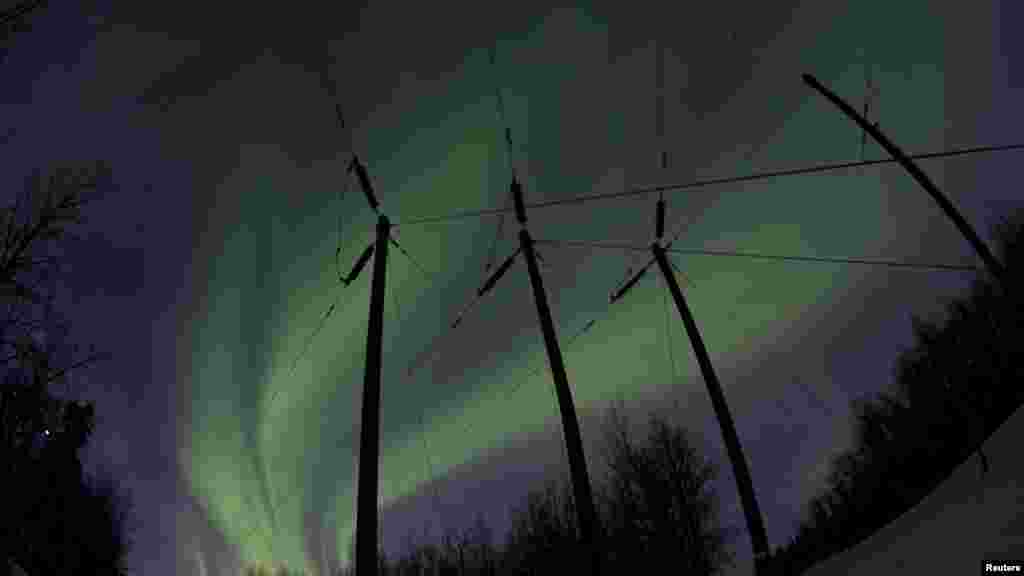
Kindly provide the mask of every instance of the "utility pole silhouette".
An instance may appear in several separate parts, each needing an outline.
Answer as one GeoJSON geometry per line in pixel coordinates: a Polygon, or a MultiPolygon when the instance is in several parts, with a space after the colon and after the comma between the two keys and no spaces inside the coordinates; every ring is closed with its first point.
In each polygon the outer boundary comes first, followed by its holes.
{"type": "MultiPolygon", "coordinates": [[[[355,546],[355,564],[357,576],[376,576],[381,571],[378,551],[382,536],[380,532],[379,483],[380,420],[383,324],[386,290],[387,260],[389,243],[395,243],[398,249],[403,250],[390,235],[391,223],[387,216],[382,212],[367,169],[353,149],[347,169],[349,176],[354,172],[370,208],[378,215],[375,241],[366,248],[357,260],[349,274],[338,279],[347,286],[354,282],[371,257],[374,256],[369,312],[360,426],[360,445],[359,452],[355,546]]],[[[323,82],[334,102],[339,128],[346,129],[341,106],[337,99],[337,89],[326,67],[321,70],[323,82]]],[[[341,249],[340,236],[336,251],[336,261],[341,249]]]]}
{"type": "Polygon", "coordinates": [[[718,379],[694,318],[687,304],[666,256],[664,248],[655,241],[651,247],[660,270],[668,286],[678,311],[682,319],[706,384],[713,408],[720,425],[738,488],[745,518],[751,538],[755,562],[755,573],[759,576],[766,574],[769,551],[766,533],[760,509],[756,497],[748,465],[736,432],[734,423],[718,379]]]}
{"type": "MultiPolygon", "coordinates": [[[[598,522],[575,408],[562,356],[538,264],[538,256],[526,225],[527,220],[522,189],[512,157],[513,151],[511,130],[505,118],[501,89],[496,86],[496,99],[498,119],[502,124],[508,163],[512,173],[510,189],[517,219],[520,225],[519,239],[520,248],[503,262],[485,282],[476,295],[478,299],[493,287],[501,276],[509,269],[519,253],[524,255],[555,387],[562,423],[574,495],[576,514],[587,565],[579,572],[597,575],[600,570],[600,550],[597,544],[598,534],[598,522]]],[[[494,264],[493,246],[485,269],[490,269],[494,264]]],[[[495,48],[489,53],[491,68],[495,68],[495,48]]],[[[503,220],[499,220],[498,231],[495,243],[500,236],[503,220]]],[[[462,318],[460,314],[453,326],[457,326],[462,318]]]]}
{"type": "MultiPolygon", "coordinates": [[[[578,572],[596,575],[600,574],[601,565],[598,521],[577,417],[564,363],[539,267],[533,240],[526,227],[527,221],[521,183],[513,170],[511,188],[516,216],[521,228],[519,234],[519,248],[503,262],[478,290],[475,302],[495,286],[497,282],[507,271],[521,252],[525,257],[530,281],[559,407],[571,477],[576,515],[584,557],[582,561],[585,566],[578,572]]],[[[451,326],[458,327],[468,306],[451,326]]]]}
{"type": "Polygon", "coordinates": [[[652,264],[656,263],[669,289],[683,322],[705,382],[723,437],[732,466],[754,554],[756,576],[764,576],[770,573],[770,553],[763,518],[757,501],[749,468],[736,431],[735,425],[713,366],[695,320],[687,304],[666,254],[666,248],[661,245],[664,234],[665,206],[664,199],[658,199],[656,215],[656,240],[650,245],[653,258],[609,298],[612,303],[622,298],[640,279],[652,264]]]}
{"type": "Polygon", "coordinates": [[[1005,283],[1005,272],[1003,267],[993,255],[987,246],[970,224],[920,167],[886,136],[881,131],[877,125],[869,122],[849,104],[823,85],[810,74],[802,74],[803,80],[837,107],[868,134],[884,149],[918,182],[940,207],[967,240],[983,262],[990,273],[1001,283],[1005,283]]]}
{"type": "Polygon", "coordinates": [[[387,266],[387,258],[391,224],[386,215],[381,213],[367,170],[354,152],[348,171],[355,172],[370,206],[378,215],[375,242],[366,249],[356,263],[352,272],[341,281],[349,285],[358,275],[373,253],[374,260],[367,335],[366,356],[361,411],[359,464],[357,498],[356,539],[356,576],[376,576],[379,572],[378,491],[379,483],[380,405],[383,325],[387,266]]]}
{"type": "Polygon", "coordinates": [[[520,250],[525,256],[529,276],[554,383],[562,421],[574,494],[575,506],[587,566],[580,572],[599,575],[601,565],[598,541],[598,522],[576,413],[563,359],[557,337],[538,264],[533,240],[529,234],[521,184],[514,177],[511,186],[518,221],[521,227],[519,232],[520,250]]]}
{"type": "MultiPolygon", "coordinates": [[[[682,319],[709,393],[712,405],[719,423],[733,469],[747,526],[751,539],[755,562],[755,575],[764,576],[769,568],[770,552],[762,516],[756,497],[747,461],[742,449],[724,394],[695,320],[687,304],[662,245],[665,232],[666,205],[662,194],[656,204],[655,227],[655,239],[651,245],[651,251],[682,319]]],[[[659,49],[657,53],[657,112],[659,121],[656,135],[662,147],[659,158],[662,171],[667,168],[668,160],[664,145],[663,123],[664,107],[663,103],[664,61],[663,51],[659,49]]],[[[649,262],[611,298],[613,302],[623,296],[649,268],[649,262]]]]}
{"type": "MultiPolygon", "coordinates": [[[[802,75],[804,81],[836,106],[848,117],[856,123],[884,149],[923,187],[959,230],[983,262],[989,272],[1003,288],[1007,288],[1007,281],[1005,269],[967,220],[918,165],[910,158],[880,130],[877,123],[873,124],[837,95],[823,85],[811,75],[806,73],[802,75]]],[[[983,472],[988,471],[988,460],[979,441],[977,451],[983,472]]]]}

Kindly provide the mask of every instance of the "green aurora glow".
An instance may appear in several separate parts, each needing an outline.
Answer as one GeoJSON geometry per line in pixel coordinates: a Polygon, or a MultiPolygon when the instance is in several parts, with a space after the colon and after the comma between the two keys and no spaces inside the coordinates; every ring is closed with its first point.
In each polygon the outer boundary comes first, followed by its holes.
{"type": "MultiPolygon", "coordinates": [[[[244,191],[235,222],[223,223],[222,246],[208,264],[206,312],[192,323],[189,436],[181,457],[191,489],[244,563],[280,562],[315,573],[320,563],[308,545],[310,517],[333,536],[343,562],[353,527],[357,411],[362,378],[370,267],[352,287],[336,288],[334,255],[338,214],[343,214],[341,267],[346,270],[372,238],[372,219],[354,185],[339,204],[340,156],[332,171],[338,176],[297,192],[247,164],[245,153],[241,163],[258,176],[233,175],[223,186],[244,191]],[[338,307],[306,350],[306,342],[335,298],[338,307]]],[[[444,271],[427,280],[393,249],[389,267],[384,369],[381,492],[384,504],[415,492],[426,480],[422,446],[428,442],[436,476],[518,435],[543,428],[555,414],[546,372],[528,373],[545,362],[520,262],[461,328],[460,343],[488,334],[487,315],[513,301],[531,313],[522,326],[431,382],[428,369],[409,382],[404,366],[430,342],[477,286],[495,222],[486,218],[444,226],[399,226],[397,235],[428,271],[444,271]]],[[[374,128],[360,145],[386,208],[395,219],[497,205],[509,179],[494,111],[492,78],[485,50],[471,50],[445,93],[423,98],[398,121],[374,128]]],[[[751,184],[709,193],[700,214],[692,214],[677,247],[734,247],[781,254],[856,255],[892,254],[889,246],[908,237],[906,224],[894,222],[891,198],[919,194],[910,180],[885,170],[865,174],[843,173],[751,184]]],[[[860,30],[872,29],[868,59],[877,64],[876,81],[886,89],[882,123],[907,150],[938,150],[943,144],[943,25],[932,21],[923,1],[878,4],[888,21],[868,23],[872,10],[862,8],[837,17],[800,56],[799,64],[844,96],[863,94],[863,72],[853,46],[863,46],[860,30]],[[913,22],[913,42],[898,31],[913,22]]],[[[687,292],[717,365],[738,361],[792,330],[814,326],[861,279],[862,270],[825,266],[788,267],[769,262],[692,257],[676,259],[694,285],[687,292]]],[[[638,131],[618,98],[595,96],[590,122],[603,117],[591,162],[563,169],[559,159],[580,141],[570,139],[562,116],[571,117],[577,64],[566,57],[529,69],[508,67],[504,90],[519,157],[529,158],[526,192],[536,199],[548,189],[566,195],[586,193],[621,172],[598,173],[597,165],[611,166],[638,131]]],[[[657,353],[664,312],[662,287],[648,277],[564,353],[578,410],[591,413],[622,393],[657,396],[672,379],[657,353]]],[[[681,180],[855,157],[856,129],[802,84],[795,63],[790,88],[750,95],[771,83],[755,76],[756,88],[738,88],[732,101],[704,119],[707,126],[729,124],[726,114],[756,102],[769,123],[752,159],[728,145],[695,153],[699,166],[681,180]]],[[[613,254],[541,247],[552,263],[575,267],[572,277],[549,282],[562,339],[597,313],[627,260],[613,254]]],[[[628,218],[648,222],[654,199],[636,203],[595,204],[574,220],[564,209],[536,215],[530,224],[537,238],[600,239],[628,218]]],[[[499,54],[537,52],[563,41],[581,44],[580,53],[604,54],[609,25],[582,11],[554,16],[520,37],[500,40],[499,54]]],[[[686,352],[680,352],[683,384],[698,394],[704,390],[686,352]]],[[[670,197],[670,230],[684,216],[685,196],[670,197]]],[[[510,232],[501,245],[502,256],[513,246],[510,232]]],[[[459,346],[444,346],[441,354],[459,355],[459,346]]]]}

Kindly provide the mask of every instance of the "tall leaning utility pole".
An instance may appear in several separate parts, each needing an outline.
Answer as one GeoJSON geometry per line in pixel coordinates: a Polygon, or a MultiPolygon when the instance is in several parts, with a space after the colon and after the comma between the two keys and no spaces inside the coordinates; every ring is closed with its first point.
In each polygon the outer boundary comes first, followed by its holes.
{"type": "Polygon", "coordinates": [[[732,466],[746,522],[751,539],[755,562],[755,574],[759,576],[766,574],[770,552],[763,520],[754,490],[750,471],[719,381],[693,316],[687,304],[666,256],[664,247],[657,243],[653,243],[651,248],[659,268],[668,286],[678,311],[682,319],[703,376],[722,434],[732,466]]]}
{"type": "MultiPolygon", "coordinates": [[[[651,245],[652,254],[669,289],[677,309],[682,319],[703,376],[731,463],[752,545],[755,562],[755,576],[765,576],[769,571],[770,551],[763,519],[754,489],[749,467],[735,428],[734,422],[719,381],[695,320],[688,306],[667,258],[665,249],[661,244],[665,231],[666,206],[663,195],[656,204],[655,240],[651,245]]],[[[658,117],[657,136],[662,145],[660,168],[667,169],[667,153],[664,148],[663,122],[664,108],[663,100],[664,64],[664,53],[659,49],[657,63],[658,117]]]]}
{"type": "MultiPolygon", "coordinates": [[[[888,153],[921,185],[958,229],[981,259],[989,272],[1003,288],[1007,287],[1007,277],[1004,266],[999,262],[972,226],[948,198],[918,165],[880,130],[877,123],[871,123],[851,106],[809,74],[802,74],[803,81],[824,96],[866,132],[888,153]]],[[[983,472],[988,471],[988,461],[980,441],[977,450],[983,472]]],[[[975,410],[976,418],[981,419],[980,415],[975,410]]]]}
{"type": "MultiPolygon", "coordinates": [[[[527,221],[522,187],[518,179],[512,156],[512,142],[510,126],[504,125],[505,143],[512,175],[511,188],[517,219],[521,227],[519,234],[520,248],[503,262],[484,283],[477,293],[478,299],[488,292],[509,269],[520,252],[525,256],[527,267],[545,346],[555,386],[565,440],[581,542],[586,553],[579,573],[599,574],[601,563],[598,544],[599,528],[576,412],[564,364],[538,264],[533,241],[526,226],[527,221]]],[[[504,108],[500,88],[496,88],[496,101],[499,121],[504,122],[504,108]]],[[[490,53],[491,66],[495,66],[495,53],[493,48],[490,53]]],[[[461,322],[461,314],[453,324],[453,328],[461,322]]],[[[493,263],[489,256],[487,269],[493,263]]]]}
{"type": "Polygon", "coordinates": [[[665,229],[665,199],[658,199],[656,214],[656,239],[651,246],[653,258],[610,296],[612,303],[622,298],[643,276],[651,265],[656,263],[669,288],[677,309],[682,319],[707,388],[716,417],[719,423],[736,482],[754,554],[756,576],[764,576],[770,573],[771,556],[762,515],[757,501],[749,468],[730,412],[719,381],[696,323],[676,279],[666,253],[666,248],[661,245],[665,229]]]}
{"type": "Polygon", "coordinates": [[[837,107],[876,141],[888,153],[918,182],[940,207],[946,215],[955,225],[981,259],[994,278],[1001,283],[1005,282],[1005,270],[967,220],[918,165],[880,130],[877,124],[870,123],[850,105],[826,87],[810,74],[802,74],[805,83],[816,90],[837,107]]]}
{"type": "Polygon", "coordinates": [[[585,566],[579,573],[599,574],[601,563],[598,541],[598,524],[575,407],[541,275],[539,270],[533,241],[526,226],[527,222],[521,184],[513,177],[512,190],[517,218],[521,226],[519,234],[520,248],[525,257],[533,294],[539,318],[545,346],[554,382],[563,427],[574,494],[575,506],[581,539],[589,566],[585,566]]]}

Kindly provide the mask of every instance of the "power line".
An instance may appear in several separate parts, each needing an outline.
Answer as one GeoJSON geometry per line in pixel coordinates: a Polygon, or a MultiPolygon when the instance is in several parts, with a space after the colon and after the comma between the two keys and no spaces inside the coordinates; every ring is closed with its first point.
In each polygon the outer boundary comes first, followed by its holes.
{"type": "MultiPolygon", "coordinates": [[[[435,337],[428,346],[415,357],[407,369],[406,379],[411,379],[416,372],[428,365],[436,354],[435,349],[458,325],[451,325],[435,337]]],[[[580,337],[591,330],[596,323],[599,317],[605,315],[610,308],[606,308],[598,317],[594,317],[565,341],[564,347],[567,349],[580,337]]],[[[525,377],[504,394],[506,399],[518,390],[524,381],[544,370],[545,363],[538,367],[532,368],[527,372],[525,377]]],[[[464,315],[473,306],[469,306],[463,311],[464,315]]],[[[475,303],[480,297],[476,297],[473,301],[475,303]]]]}
{"type": "MultiPolygon", "coordinates": [[[[334,105],[339,130],[345,133],[346,129],[342,108],[338,98],[337,84],[330,73],[330,63],[325,59],[320,69],[321,83],[326,90],[330,99],[334,105]]],[[[342,228],[341,209],[351,181],[350,171],[346,171],[346,175],[338,192],[337,202],[336,235],[336,250],[335,254],[336,272],[341,278],[340,265],[340,256],[342,249],[342,228]]],[[[352,134],[348,130],[348,149],[353,152],[352,134]]]]}
{"type": "MultiPolygon", "coordinates": [[[[597,195],[535,204],[531,207],[552,206],[574,201],[578,202],[630,195],[635,195],[681,188],[703,186],[731,181],[736,182],[740,181],[834,170],[862,165],[871,165],[896,162],[892,160],[872,160],[784,171],[763,173],[733,178],[699,182],[684,185],[637,189],[611,195],[597,195]]],[[[791,261],[819,262],[891,266],[898,267],[979,271],[974,266],[939,265],[860,259],[788,256],[705,250],[681,250],[668,248],[668,252],[684,254],[730,256],[791,261]]],[[[407,377],[411,377],[433,358],[436,347],[450,331],[446,330],[440,334],[419,354],[414,358],[407,369],[407,377]]],[[[579,242],[552,240],[536,240],[542,243],[649,252],[649,247],[597,242],[579,242]]],[[[1019,145],[973,148],[918,155],[917,159],[944,157],[983,152],[1024,148],[1023,144],[1019,145]]],[[[502,208],[458,214],[454,217],[465,217],[504,214],[512,209],[502,208]]],[[[427,277],[431,276],[402,245],[392,238],[393,243],[405,257],[427,277]]],[[[458,316],[452,328],[457,327],[466,314],[480,301],[482,294],[478,294],[458,316]]],[[[671,246],[686,228],[682,224],[666,246],[671,246]]],[[[593,320],[584,329],[568,340],[569,345],[592,326],[593,320]]],[[[409,220],[406,224],[426,222],[423,220],[409,220]]]]}
{"type": "MultiPolygon", "coordinates": [[[[328,308],[321,317],[315,329],[307,338],[301,350],[293,359],[288,371],[288,377],[292,376],[299,362],[307,353],[313,342],[325,326],[327,321],[336,309],[341,296],[337,294],[328,308]]],[[[335,230],[336,242],[335,259],[335,273],[339,284],[348,284],[341,274],[340,261],[340,255],[342,251],[342,237],[341,208],[344,198],[349,186],[349,177],[346,177],[337,197],[338,207],[335,230]]],[[[340,106],[336,100],[336,87],[326,68],[321,70],[322,80],[326,84],[329,95],[334,102],[340,128],[344,130],[345,126],[340,106]]],[[[279,387],[271,396],[268,402],[268,408],[272,408],[280,392],[279,387]]],[[[337,286],[332,284],[332,289],[337,286]]]]}
{"type": "MultiPolygon", "coordinates": [[[[786,261],[871,265],[936,270],[981,272],[979,267],[967,265],[937,264],[856,258],[838,258],[782,255],[714,250],[695,250],[666,248],[667,252],[679,254],[715,256],[727,256],[786,261]]],[[[600,248],[643,252],[649,252],[651,248],[625,244],[537,239],[535,243],[576,247],[600,248]]],[[[597,320],[596,318],[591,320],[581,329],[572,335],[566,342],[565,347],[569,347],[581,336],[592,329],[597,320]]],[[[524,381],[544,370],[544,365],[528,370],[525,378],[514,386],[508,393],[510,395],[516,392],[524,381]]],[[[409,376],[424,365],[420,363],[418,357],[409,370],[409,376]]],[[[674,236],[673,242],[685,228],[681,227],[674,236]]],[[[672,263],[674,268],[690,283],[688,278],[672,263]]],[[[448,334],[447,330],[436,338],[435,342],[448,334]]],[[[420,357],[434,347],[434,341],[420,357]]],[[[675,365],[674,358],[670,358],[671,365],[675,365]]]]}
{"type": "MultiPolygon", "coordinates": [[[[603,319],[611,309],[609,302],[602,311],[588,321],[570,337],[565,341],[564,348],[567,351],[574,343],[574,342],[592,329],[599,319],[603,319]]],[[[544,370],[546,364],[542,364],[541,366],[530,369],[527,373],[525,378],[518,383],[506,394],[506,398],[518,390],[524,381],[544,370]]],[[[562,328],[566,327],[563,324],[562,328]]]]}
{"type": "MultiPolygon", "coordinates": [[[[591,330],[598,320],[596,317],[587,322],[583,327],[576,332],[565,342],[564,347],[566,350],[580,337],[591,330]]],[[[517,391],[523,382],[527,379],[538,374],[543,371],[547,364],[545,363],[538,367],[533,368],[528,371],[525,378],[513,387],[506,396],[506,397],[517,391]]]]}
{"type": "MultiPolygon", "coordinates": [[[[423,351],[418,354],[409,365],[407,369],[407,377],[412,377],[419,369],[428,364],[430,359],[434,356],[434,348],[440,344],[440,340],[449,333],[449,330],[445,330],[434,337],[423,351]]],[[[395,239],[392,237],[391,242],[398,250],[402,255],[407,257],[426,279],[430,279],[433,275],[427,272],[426,268],[395,239]]],[[[456,323],[459,324],[464,317],[475,305],[480,298],[479,293],[478,296],[467,305],[457,318],[456,323]]]]}
{"type": "Polygon", "coordinates": [[[350,179],[346,177],[343,185],[339,190],[337,201],[338,204],[335,233],[336,237],[336,248],[335,255],[336,273],[339,278],[341,277],[340,259],[340,255],[342,251],[342,225],[341,210],[345,194],[348,190],[350,179]]]}
{"type": "MultiPolygon", "coordinates": [[[[858,258],[804,256],[794,255],[784,255],[718,250],[694,249],[681,249],[665,248],[668,253],[688,255],[744,257],[749,258],[788,261],[834,263],[843,264],[877,265],[882,266],[938,270],[982,272],[981,268],[971,265],[964,265],[933,263],[926,263],[858,258]]],[[[536,243],[594,248],[611,249],[642,252],[649,252],[651,248],[624,244],[580,241],[550,240],[537,239],[536,243]]]]}
{"type": "MultiPolygon", "coordinates": [[[[497,117],[499,128],[504,130],[504,140],[506,152],[506,161],[507,167],[515,179],[516,171],[513,155],[513,148],[511,136],[511,127],[505,118],[504,104],[501,88],[497,81],[497,74],[495,74],[495,88],[497,117]]],[[[502,236],[504,221],[504,213],[499,218],[496,234],[489,250],[485,264],[484,273],[489,272],[494,265],[497,255],[497,246],[502,236]]],[[[490,65],[493,74],[496,68],[496,47],[492,46],[489,51],[490,65]]],[[[509,198],[505,196],[504,208],[508,209],[509,198]]]]}
{"type": "Polygon", "coordinates": [[[478,289],[471,301],[460,311],[449,327],[434,337],[424,350],[417,354],[415,358],[409,363],[407,370],[407,376],[411,378],[414,373],[429,363],[436,354],[436,349],[452,330],[456,329],[481,300],[486,293],[494,286],[498,278],[506,272],[519,254],[518,248],[486,281],[482,287],[478,289]]]}
{"type": "MultiPolygon", "coordinates": [[[[320,318],[316,327],[307,338],[300,352],[293,358],[287,374],[289,379],[293,376],[296,368],[301,359],[306,355],[315,339],[326,325],[327,321],[336,309],[341,297],[342,293],[337,293],[332,302],[326,311],[320,318]]],[[[268,401],[267,406],[268,410],[272,409],[282,389],[278,386],[268,401]]]]}
{"type": "Polygon", "coordinates": [[[420,271],[426,278],[430,279],[431,274],[400,244],[396,238],[392,234],[391,239],[391,243],[398,249],[400,253],[408,259],[412,265],[420,271]]]}
{"type": "MultiPolygon", "coordinates": [[[[431,454],[429,444],[426,439],[426,434],[421,434],[424,447],[424,460],[427,467],[427,476],[426,481],[430,482],[433,477],[433,465],[429,456],[431,454]]],[[[393,321],[398,325],[401,320],[400,306],[396,291],[394,287],[390,286],[388,291],[392,294],[393,321]]],[[[392,237],[391,242],[417,267],[426,274],[426,272],[400,244],[392,237]]],[[[425,425],[422,409],[419,413],[419,421],[421,430],[423,430],[425,425]]],[[[435,514],[440,519],[440,506],[438,505],[435,514]]],[[[409,372],[404,380],[406,381],[410,380],[413,373],[409,372]]],[[[439,495],[436,499],[439,503],[439,495]]],[[[394,265],[389,262],[389,266],[394,265]]]]}
{"type": "MultiPolygon", "coordinates": [[[[479,289],[474,299],[458,314],[454,323],[433,338],[427,346],[414,357],[405,370],[407,379],[411,379],[419,370],[429,364],[436,354],[436,349],[449,334],[454,329],[458,326],[465,317],[475,306],[482,297],[479,289]]],[[[434,275],[427,271],[393,236],[392,243],[428,280],[434,275]]],[[[518,250],[506,261],[506,265],[518,254],[518,250]]]]}
{"type": "MultiPolygon", "coordinates": [[[[389,292],[391,296],[393,314],[392,312],[393,321],[397,327],[401,322],[401,318],[399,306],[399,302],[393,282],[387,287],[387,292],[389,292]]],[[[390,275],[390,270],[394,265],[393,261],[386,264],[386,273],[390,275]]],[[[392,244],[397,246],[397,244],[392,239],[392,244]]]]}
{"type": "MultiPolygon", "coordinates": [[[[324,328],[329,318],[335,311],[342,297],[342,292],[338,292],[334,297],[332,302],[325,312],[320,318],[316,327],[307,338],[301,350],[292,360],[288,373],[289,378],[294,375],[295,370],[299,362],[308,352],[313,342],[324,328]]],[[[347,278],[343,278],[339,275],[337,279],[337,283],[346,287],[358,276],[359,272],[368,259],[372,243],[360,258],[361,263],[357,262],[352,271],[347,278]]],[[[271,396],[268,402],[268,409],[272,408],[280,392],[279,387],[271,396]]],[[[337,288],[337,284],[332,284],[331,289],[337,288]]]]}
{"type": "Polygon", "coordinates": [[[671,322],[670,324],[671,312],[668,302],[668,288],[666,285],[665,289],[661,290],[664,309],[666,344],[671,371],[672,385],[675,385],[678,378],[673,348],[671,333],[671,322]]]}
{"type": "Polygon", "coordinates": [[[666,249],[667,252],[678,254],[745,257],[750,258],[789,261],[871,265],[918,269],[953,271],[959,271],[982,272],[981,268],[971,265],[966,265],[935,263],[928,263],[882,260],[874,260],[859,258],[825,257],[777,255],[741,252],[681,249],[666,249]]]}
{"type": "MultiPolygon", "coordinates": [[[[722,184],[737,183],[791,176],[805,175],[868,166],[898,163],[896,159],[878,159],[862,161],[826,164],[809,167],[763,172],[746,175],[694,181],[685,183],[633,188],[624,191],[576,196],[569,198],[526,204],[526,208],[543,208],[646,195],[661,192],[673,192],[722,184]]],[[[504,214],[512,212],[512,208],[505,207],[459,212],[443,215],[408,219],[394,224],[396,226],[437,223],[504,214]]],[[[913,160],[923,160],[984,153],[1024,149],[1024,143],[1011,145],[991,146],[966,148],[907,156],[913,160]]]]}

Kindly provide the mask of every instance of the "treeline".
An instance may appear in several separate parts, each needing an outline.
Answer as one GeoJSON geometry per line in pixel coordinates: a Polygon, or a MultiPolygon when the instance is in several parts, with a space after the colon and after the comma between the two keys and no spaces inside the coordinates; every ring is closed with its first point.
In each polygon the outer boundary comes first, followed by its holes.
{"type": "MultiPolygon", "coordinates": [[[[44,178],[34,175],[24,189],[2,196],[15,201],[0,208],[0,488],[0,574],[33,575],[125,574],[129,537],[129,498],[108,474],[84,475],[77,451],[87,443],[94,429],[94,406],[59,396],[53,389],[73,372],[92,361],[83,360],[68,340],[68,327],[55,308],[55,291],[66,268],[65,247],[72,241],[89,193],[110,182],[107,164],[99,162],[86,165],[60,164],[44,178]]],[[[30,29],[32,20],[48,6],[47,0],[9,1],[0,13],[0,65],[4,62],[17,34],[30,29]]]]}
{"type": "MultiPolygon", "coordinates": [[[[705,575],[720,574],[733,560],[729,547],[736,534],[720,525],[717,496],[713,487],[715,468],[698,454],[687,430],[659,416],[651,416],[645,438],[633,439],[629,433],[629,423],[621,409],[608,410],[602,446],[606,472],[603,479],[593,486],[603,533],[599,542],[605,574],[623,574],[639,566],[671,566],[673,572],[705,575]]],[[[502,543],[494,543],[492,531],[481,518],[461,533],[447,535],[440,543],[420,542],[395,559],[380,558],[382,576],[469,575],[489,576],[576,573],[585,550],[581,550],[570,487],[563,482],[550,482],[541,489],[530,492],[521,506],[513,510],[511,529],[502,543]]],[[[355,574],[351,568],[344,575],[355,574]]]]}
{"type": "Polygon", "coordinates": [[[69,327],[56,308],[55,292],[67,263],[63,256],[81,216],[88,191],[95,190],[106,174],[102,164],[81,169],[66,167],[51,172],[47,178],[34,178],[12,205],[0,209],[0,369],[0,553],[0,573],[41,575],[124,574],[129,540],[127,498],[108,475],[93,476],[85,474],[78,454],[95,429],[94,404],[73,400],[54,392],[70,372],[91,362],[96,357],[83,355],[69,342],[69,327]]]}
{"type": "MultiPolygon", "coordinates": [[[[895,387],[872,399],[854,403],[855,439],[852,447],[834,458],[827,480],[827,488],[810,502],[810,509],[791,542],[775,553],[782,574],[799,574],[817,562],[857,544],[917,504],[978,448],[1024,401],[1020,357],[1024,335],[1024,308],[1020,294],[1024,281],[1024,211],[1018,211],[996,227],[997,253],[1007,272],[1004,284],[978,275],[965,296],[949,301],[943,318],[936,323],[913,318],[914,345],[900,355],[895,365],[895,387]]],[[[989,464],[983,453],[976,456],[980,474],[985,472],[989,464]]]]}

